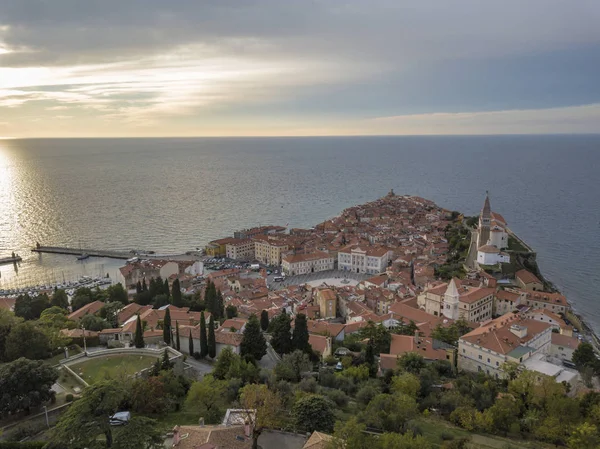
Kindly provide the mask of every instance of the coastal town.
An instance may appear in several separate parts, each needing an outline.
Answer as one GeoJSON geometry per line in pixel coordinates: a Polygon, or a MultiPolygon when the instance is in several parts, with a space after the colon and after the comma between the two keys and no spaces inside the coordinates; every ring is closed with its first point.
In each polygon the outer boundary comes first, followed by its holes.
{"type": "MultiPolygon", "coordinates": [[[[162,354],[191,379],[203,382],[227,358],[253,355],[247,348],[259,318],[264,348],[250,358],[258,369],[278,371],[294,347],[307,353],[312,364],[303,369],[309,378],[322,382],[324,370],[339,377],[366,365],[367,377],[385,379],[414,357],[426,366],[448,366],[448,371],[511,383],[519,373],[528,372],[562,386],[571,398],[589,393],[600,386],[589,364],[583,366],[576,355],[582,346],[595,348],[594,336],[571,310],[568,300],[539,274],[534,252],[511,231],[505,218],[493,209],[487,192],[479,216],[467,217],[420,197],[394,194],[393,190],[383,198],[344,210],[340,215],[307,229],[271,225],[237,231],[231,236],[209,242],[202,252],[191,258],[132,257],[119,269],[125,284],[72,288],[61,306],[55,290],[0,298],[0,309],[28,320],[27,313],[42,321],[56,305],[64,309],[58,334],[64,348],[78,346],[80,354],[58,360],[59,369],[75,378],[76,387],[52,387],[76,395],[92,383],[85,370],[77,368],[86,359],[112,351],[143,350],[154,356],[162,354]],[[281,341],[281,331],[289,343],[305,331],[305,343],[287,348],[281,341]],[[43,295],[48,302],[42,307],[38,303],[43,295]]],[[[168,448],[252,447],[252,423],[256,413],[230,408],[221,424],[195,426],[182,422],[169,433],[168,448]],[[214,443],[220,439],[239,442],[232,446],[214,443]]],[[[327,448],[333,439],[318,426],[306,429],[311,437],[282,447],[327,448]]],[[[4,361],[9,361],[8,337],[3,337],[4,361]]],[[[456,388],[448,379],[441,390],[456,388]]],[[[267,431],[261,438],[266,448],[267,431]]]]}

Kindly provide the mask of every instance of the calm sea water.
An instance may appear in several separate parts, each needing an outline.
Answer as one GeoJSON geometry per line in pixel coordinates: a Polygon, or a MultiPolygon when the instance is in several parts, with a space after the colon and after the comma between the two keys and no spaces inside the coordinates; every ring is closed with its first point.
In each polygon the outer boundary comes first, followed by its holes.
{"type": "Polygon", "coordinates": [[[121,262],[98,259],[78,262],[71,256],[36,255],[29,250],[36,243],[117,249],[135,248],[163,252],[187,251],[238,229],[263,224],[273,224],[308,227],[339,213],[343,208],[385,195],[392,187],[397,193],[419,195],[433,200],[441,206],[474,215],[481,208],[486,190],[490,191],[492,209],[503,214],[512,229],[536,249],[542,272],[564,292],[575,307],[600,331],[600,136],[487,136],[481,137],[228,138],[168,139],[53,139],[0,141],[0,257],[17,250],[24,258],[17,271],[10,265],[0,267],[0,285],[28,284],[103,273],[115,274],[121,262]]]}

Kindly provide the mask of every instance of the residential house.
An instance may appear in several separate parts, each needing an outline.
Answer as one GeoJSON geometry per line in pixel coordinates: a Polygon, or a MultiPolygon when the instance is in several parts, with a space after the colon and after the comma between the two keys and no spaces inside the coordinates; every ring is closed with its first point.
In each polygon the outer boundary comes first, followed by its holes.
{"type": "Polygon", "coordinates": [[[515,275],[515,280],[518,285],[522,288],[528,291],[543,291],[544,287],[542,282],[539,278],[529,271],[524,269],[518,271],[515,275]]]}
{"type": "Polygon", "coordinates": [[[105,303],[101,301],[94,301],[94,302],[87,304],[75,311],[68,315],[69,320],[75,321],[79,321],[86,315],[95,315],[103,306],[104,308],[105,303]]]}
{"type": "Polygon", "coordinates": [[[454,278],[447,284],[442,284],[426,290],[418,297],[418,305],[428,313],[438,316],[444,316],[452,320],[463,319],[473,322],[481,322],[492,318],[494,294],[494,288],[478,287],[472,286],[458,279],[454,278]]]}
{"type": "Polygon", "coordinates": [[[318,320],[307,320],[307,324],[308,330],[310,334],[315,334],[320,335],[329,336],[335,340],[339,341],[343,341],[345,336],[345,325],[340,323],[333,323],[328,321],[318,320]]]}
{"type": "Polygon", "coordinates": [[[572,361],[573,352],[577,349],[581,342],[579,339],[572,336],[565,335],[556,333],[551,333],[551,344],[550,355],[557,357],[564,361],[572,361]]]}
{"type": "Polygon", "coordinates": [[[316,301],[319,306],[320,312],[320,317],[324,319],[336,318],[337,306],[337,297],[336,293],[332,290],[328,288],[323,289],[318,289],[316,295],[316,301]]]}
{"type": "Polygon", "coordinates": [[[458,365],[460,370],[475,372],[482,372],[502,378],[505,374],[502,369],[502,365],[506,362],[522,363],[536,353],[546,354],[550,352],[552,328],[550,324],[523,317],[516,313],[509,313],[498,318],[487,322],[479,327],[464,335],[459,340],[458,365]]]}
{"type": "Polygon", "coordinates": [[[334,438],[330,435],[326,434],[316,431],[314,431],[301,449],[327,449],[330,443],[334,438]]]}
{"type": "Polygon", "coordinates": [[[235,239],[226,243],[226,257],[236,260],[251,261],[255,258],[255,245],[253,241],[249,239],[235,239]]]}
{"type": "Polygon", "coordinates": [[[255,259],[266,265],[278,266],[281,265],[283,255],[289,248],[287,241],[283,239],[272,238],[266,235],[259,235],[253,238],[255,247],[255,259]]]}

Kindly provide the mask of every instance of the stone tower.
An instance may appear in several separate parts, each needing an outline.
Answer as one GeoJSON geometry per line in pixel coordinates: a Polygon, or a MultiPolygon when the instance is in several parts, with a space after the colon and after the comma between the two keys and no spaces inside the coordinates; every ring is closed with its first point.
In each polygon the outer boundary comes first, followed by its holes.
{"type": "Polygon", "coordinates": [[[442,314],[447,318],[455,320],[459,319],[459,299],[460,295],[454,278],[452,278],[444,295],[443,307],[442,314]]]}
{"type": "Polygon", "coordinates": [[[489,194],[486,190],[486,196],[485,200],[484,205],[479,218],[478,241],[478,247],[480,247],[487,244],[490,238],[491,216],[491,210],[489,198],[489,194]]]}

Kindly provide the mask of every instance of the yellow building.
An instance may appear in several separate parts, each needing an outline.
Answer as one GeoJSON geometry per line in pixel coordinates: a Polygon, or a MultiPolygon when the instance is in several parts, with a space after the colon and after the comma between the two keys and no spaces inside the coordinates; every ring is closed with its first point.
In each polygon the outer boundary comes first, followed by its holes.
{"type": "Polygon", "coordinates": [[[255,259],[264,264],[277,266],[281,265],[283,254],[288,251],[288,244],[283,241],[275,239],[271,239],[267,236],[261,236],[254,237],[254,245],[255,259]]]}
{"type": "Polygon", "coordinates": [[[332,318],[336,318],[337,302],[337,298],[336,293],[332,290],[328,288],[322,289],[317,291],[317,302],[319,306],[320,312],[320,317],[325,319],[332,318]]]}
{"type": "Polygon", "coordinates": [[[205,252],[207,256],[216,257],[225,257],[227,253],[226,254],[226,250],[227,244],[233,242],[237,241],[237,239],[231,238],[223,238],[225,239],[220,239],[209,242],[205,247],[205,252]]]}

